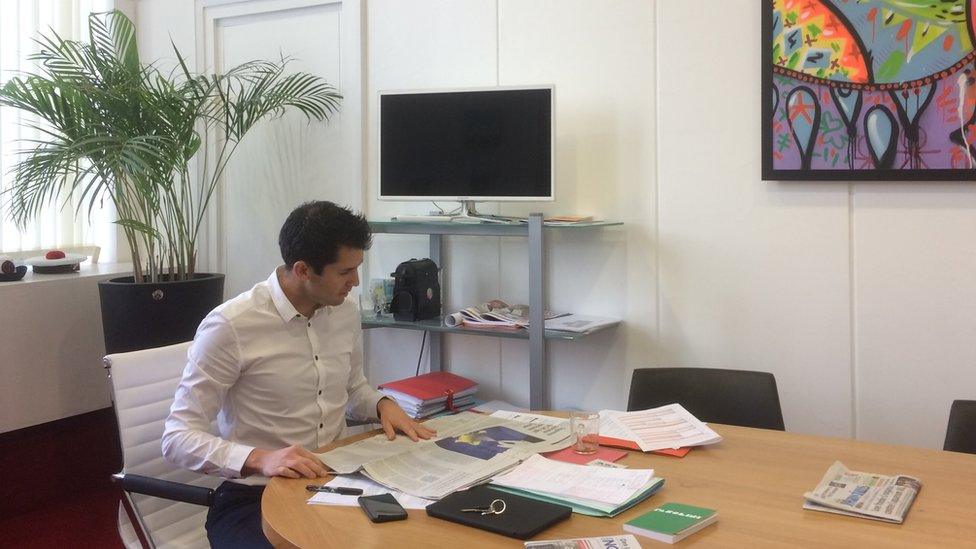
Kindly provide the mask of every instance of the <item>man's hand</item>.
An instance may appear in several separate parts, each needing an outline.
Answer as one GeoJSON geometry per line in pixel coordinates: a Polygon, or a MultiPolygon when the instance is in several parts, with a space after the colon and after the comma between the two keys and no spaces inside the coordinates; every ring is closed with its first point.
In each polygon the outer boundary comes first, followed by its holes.
{"type": "Polygon", "coordinates": [[[399,431],[411,438],[415,442],[421,439],[428,439],[435,435],[435,431],[412,419],[392,400],[388,398],[382,398],[377,404],[377,412],[384,430],[389,440],[395,439],[395,431],[399,431]]]}
{"type": "Polygon", "coordinates": [[[279,476],[290,478],[313,478],[327,476],[330,472],[321,461],[313,454],[301,446],[295,445],[275,451],[255,448],[246,459],[242,471],[243,476],[258,473],[268,477],[279,476]]]}

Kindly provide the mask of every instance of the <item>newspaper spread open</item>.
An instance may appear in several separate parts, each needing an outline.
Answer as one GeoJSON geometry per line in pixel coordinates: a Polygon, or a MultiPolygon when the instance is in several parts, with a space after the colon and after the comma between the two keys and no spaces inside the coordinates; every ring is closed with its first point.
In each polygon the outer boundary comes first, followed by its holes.
{"type": "Polygon", "coordinates": [[[806,501],[803,508],[896,523],[902,523],[910,507],[921,487],[921,482],[916,478],[904,475],[888,476],[852,471],[837,460],[828,470],[814,491],[804,494],[806,501]]]}
{"type": "Polygon", "coordinates": [[[437,439],[415,442],[400,434],[391,442],[382,434],[317,455],[323,462],[338,473],[351,473],[361,469],[366,475],[382,485],[419,497],[431,499],[439,499],[454,491],[475,485],[517,464],[535,453],[558,450],[570,446],[570,433],[567,421],[549,423],[516,421],[501,417],[486,416],[469,412],[432,419],[425,424],[437,431],[437,439]]]}

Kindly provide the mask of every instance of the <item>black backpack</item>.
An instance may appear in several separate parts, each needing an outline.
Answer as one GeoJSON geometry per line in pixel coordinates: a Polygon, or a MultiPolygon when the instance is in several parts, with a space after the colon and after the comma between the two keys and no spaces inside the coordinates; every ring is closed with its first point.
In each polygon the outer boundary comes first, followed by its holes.
{"type": "Polygon", "coordinates": [[[441,299],[437,265],[430,258],[423,259],[412,259],[402,262],[391,275],[395,278],[393,298],[391,304],[391,310],[396,321],[415,321],[440,317],[441,311],[441,299]]]}

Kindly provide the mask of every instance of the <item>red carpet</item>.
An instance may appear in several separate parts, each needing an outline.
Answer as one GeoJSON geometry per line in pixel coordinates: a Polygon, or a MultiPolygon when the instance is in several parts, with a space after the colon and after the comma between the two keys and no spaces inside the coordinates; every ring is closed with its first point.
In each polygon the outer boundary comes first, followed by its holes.
{"type": "Polygon", "coordinates": [[[96,411],[14,431],[0,434],[0,548],[105,548],[114,549],[122,547],[117,531],[117,512],[120,493],[110,482],[110,475],[120,469],[121,461],[115,416],[111,408],[96,411]]]}
{"type": "Polygon", "coordinates": [[[49,502],[42,508],[23,514],[0,518],[0,547],[10,549],[17,548],[58,549],[77,548],[122,549],[122,545],[117,528],[117,513],[120,492],[113,488],[72,495],[70,486],[65,486],[62,500],[49,502]]]}

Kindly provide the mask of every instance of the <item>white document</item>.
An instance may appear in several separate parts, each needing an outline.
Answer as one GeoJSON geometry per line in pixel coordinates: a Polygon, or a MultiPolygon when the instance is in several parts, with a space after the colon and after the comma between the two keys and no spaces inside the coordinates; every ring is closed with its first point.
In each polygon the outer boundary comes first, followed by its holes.
{"type": "Polygon", "coordinates": [[[698,419],[678,403],[668,405],[641,411],[627,412],[608,410],[600,410],[600,435],[635,441],[643,452],[664,449],[675,449],[683,447],[713,444],[721,441],[722,437],[698,419]]]}
{"type": "Polygon", "coordinates": [[[551,460],[538,455],[533,455],[515,468],[492,479],[492,483],[503,486],[555,496],[594,501],[603,504],[618,506],[630,500],[637,494],[646,488],[653,476],[654,471],[650,469],[622,469],[586,466],[551,460]]]}
{"type": "MultiPolygon", "coordinates": [[[[325,486],[356,488],[363,489],[363,496],[370,496],[391,493],[404,509],[423,509],[435,501],[417,497],[398,491],[389,489],[359,474],[337,476],[325,484],[325,486]]],[[[343,495],[325,492],[316,492],[307,502],[308,504],[321,505],[358,506],[358,496],[352,495],[343,495]]]]}

